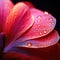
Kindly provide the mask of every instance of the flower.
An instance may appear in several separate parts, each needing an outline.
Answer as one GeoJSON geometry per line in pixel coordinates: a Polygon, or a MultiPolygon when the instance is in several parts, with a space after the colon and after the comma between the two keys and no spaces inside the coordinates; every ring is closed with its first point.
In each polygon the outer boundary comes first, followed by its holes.
{"type": "MultiPolygon", "coordinates": [[[[59,38],[59,35],[57,31],[55,30],[54,30],[56,23],[56,19],[49,13],[45,11],[45,12],[42,11],[35,8],[31,3],[27,2],[20,2],[18,3],[14,6],[12,2],[9,0],[4,0],[0,1],[0,12],[1,10],[0,17],[0,37],[1,35],[0,39],[1,45],[0,44],[1,48],[2,51],[0,52],[7,53],[11,53],[11,52],[15,53],[14,52],[18,53],[27,54],[30,56],[27,57],[31,56],[29,54],[32,54],[27,51],[30,51],[30,49],[33,49],[34,50],[34,48],[37,49],[39,49],[40,52],[41,47],[42,49],[43,47],[42,51],[44,51],[46,49],[50,49],[49,45],[50,46],[54,45],[58,42],[59,38]],[[5,40],[5,43],[3,43],[4,41],[5,40]],[[2,45],[5,44],[4,46],[2,45]],[[26,48],[27,50],[24,49],[26,48]],[[6,39],[4,39],[5,37],[6,39]],[[27,49],[29,48],[29,50],[27,49]]],[[[19,56],[21,55],[19,54],[15,54],[19,56]]],[[[51,54],[49,53],[48,53],[47,56],[51,54]]],[[[2,56],[5,58],[6,55],[2,56]]],[[[34,52],[36,52],[34,51],[32,57],[33,55],[34,56],[34,52]]],[[[39,50],[36,50],[37,52],[39,50]]],[[[33,59],[35,58],[33,56],[33,59]]],[[[10,54],[6,54],[8,55],[10,54]]],[[[13,53],[12,55],[14,55],[13,53]]],[[[38,59],[37,57],[36,59],[38,59]]],[[[39,55],[40,57],[40,54],[39,55]]]]}

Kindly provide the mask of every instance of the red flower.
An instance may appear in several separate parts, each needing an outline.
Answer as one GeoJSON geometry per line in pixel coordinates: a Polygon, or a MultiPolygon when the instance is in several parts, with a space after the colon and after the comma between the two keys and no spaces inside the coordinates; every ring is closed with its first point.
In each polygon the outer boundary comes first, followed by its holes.
{"type": "Polygon", "coordinates": [[[55,60],[59,59],[58,60],[60,59],[59,54],[60,56],[60,46],[57,44],[55,43],[57,43],[59,39],[59,35],[57,31],[55,30],[54,29],[54,28],[56,24],[56,19],[49,13],[45,11],[45,12],[42,11],[37,9],[34,7],[33,6],[31,3],[27,2],[21,2],[17,3],[14,7],[13,4],[10,0],[1,0],[0,3],[0,12],[1,10],[0,17],[0,41],[1,45],[0,43],[1,50],[1,54],[4,53],[5,53],[3,57],[3,59],[7,59],[7,60],[11,59],[15,58],[13,59],[20,60],[25,60],[23,59],[28,60],[28,59],[33,60],[55,60]],[[21,55],[21,54],[25,54],[26,55],[21,55]],[[24,57],[25,58],[20,58],[20,57],[24,57]],[[57,50],[57,54],[56,52],[55,50],[57,50]],[[5,44],[5,46],[2,45],[5,44]],[[14,56],[14,57],[11,56],[15,55],[14,56]],[[57,58],[55,57],[56,55],[57,57],[57,58]],[[4,39],[5,37],[6,39],[4,39]],[[5,42],[3,41],[5,40],[5,42]]]}

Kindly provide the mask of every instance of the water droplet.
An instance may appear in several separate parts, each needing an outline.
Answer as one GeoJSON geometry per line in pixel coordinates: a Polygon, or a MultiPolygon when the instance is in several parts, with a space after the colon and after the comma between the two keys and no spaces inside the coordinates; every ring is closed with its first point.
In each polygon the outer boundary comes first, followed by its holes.
{"type": "Polygon", "coordinates": [[[44,14],[48,14],[47,10],[46,12],[45,10],[44,14]]]}
{"type": "Polygon", "coordinates": [[[48,19],[52,21],[53,19],[54,18],[50,18],[48,19]]]}
{"type": "Polygon", "coordinates": [[[41,18],[40,14],[37,18],[39,19],[37,19],[39,23],[41,19],[41,18]]]}
{"type": "Polygon", "coordinates": [[[53,24],[53,22],[50,22],[50,24],[53,24]]]}
{"type": "Polygon", "coordinates": [[[40,19],[42,17],[40,15],[36,18],[40,19]]]}
{"type": "Polygon", "coordinates": [[[53,22],[53,18],[49,18],[50,22],[50,24],[51,24],[55,23],[53,22]]]}
{"type": "Polygon", "coordinates": [[[27,46],[30,47],[32,46],[32,43],[28,43],[27,46]]]}
{"type": "Polygon", "coordinates": [[[45,34],[48,32],[44,31],[45,34]]]}
{"type": "Polygon", "coordinates": [[[34,16],[32,14],[32,18],[34,21],[34,16]]]}
{"type": "Polygon", "coordinates": [[[40,31],[40,36],[42,34],[40,31]]]}

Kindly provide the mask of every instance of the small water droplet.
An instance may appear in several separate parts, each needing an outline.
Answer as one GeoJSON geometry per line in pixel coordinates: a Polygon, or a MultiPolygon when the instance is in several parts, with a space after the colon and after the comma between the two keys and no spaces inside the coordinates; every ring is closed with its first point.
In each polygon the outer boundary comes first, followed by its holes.
{"type": "Polygon", "coordinates": [[[48,19],[52,21],[53,19],[54,18],[50,18],[48,19]]]}
{"type": "Polygon", "coordinates": [[[36,17],[39,19],[37,19],[39,23],[41,19],[41,16],[40,15],[36,17]]]}
{"type": "Polygon", "coordinates": [[[40,36],[42,34],[40,31],[40,36]]]}
{"type": "Polygon", "coordinates": [[[48,32],[44,31],[45,34],[48,32]]]}
{"type": "Polygon", "coordinates": [[[53,24],[53,22],[48,23],[51,24],[53,24]]]}
{"type": "Polygon", "coordinates": [[[48,14],[47,10],[46,12],[45,10],[44,14],[48,14]]]}
{"type": "Polygon", "coordinates": [[[40,15],[36,18],[40,19],[42,17],[40,15]]]}
{"type": "Polygon", "coordinates": [[[27,46],[30,47],[32,46],[32,43],[28,43],[27,46]]]}
{"type": "Polygon", "coordinates": [[[53,18],[49,18],[50,22],[50,24],[51,24],[55,23],[53,22],[53,18]]]}
{"type": "Polygon", "coordinates": [[[34,21],[34,16],[32,14],[32,18],[34,21]]]}

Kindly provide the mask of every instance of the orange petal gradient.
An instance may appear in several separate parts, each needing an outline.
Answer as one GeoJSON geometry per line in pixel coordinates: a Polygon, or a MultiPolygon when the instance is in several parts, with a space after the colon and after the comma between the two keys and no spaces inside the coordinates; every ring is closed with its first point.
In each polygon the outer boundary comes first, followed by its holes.
{"type": "Polygon", "coordinates": [[[20,36],[33,25],[34,21],[33,17],[30,12],[28,6],[21,2],[22,3],[17,3],[10,12],[8,16],[7,17],[6,23],[5,24],[4,31],[7,37],[7,43],[11,41],[12,39],[15,40],[20,36]]]}

